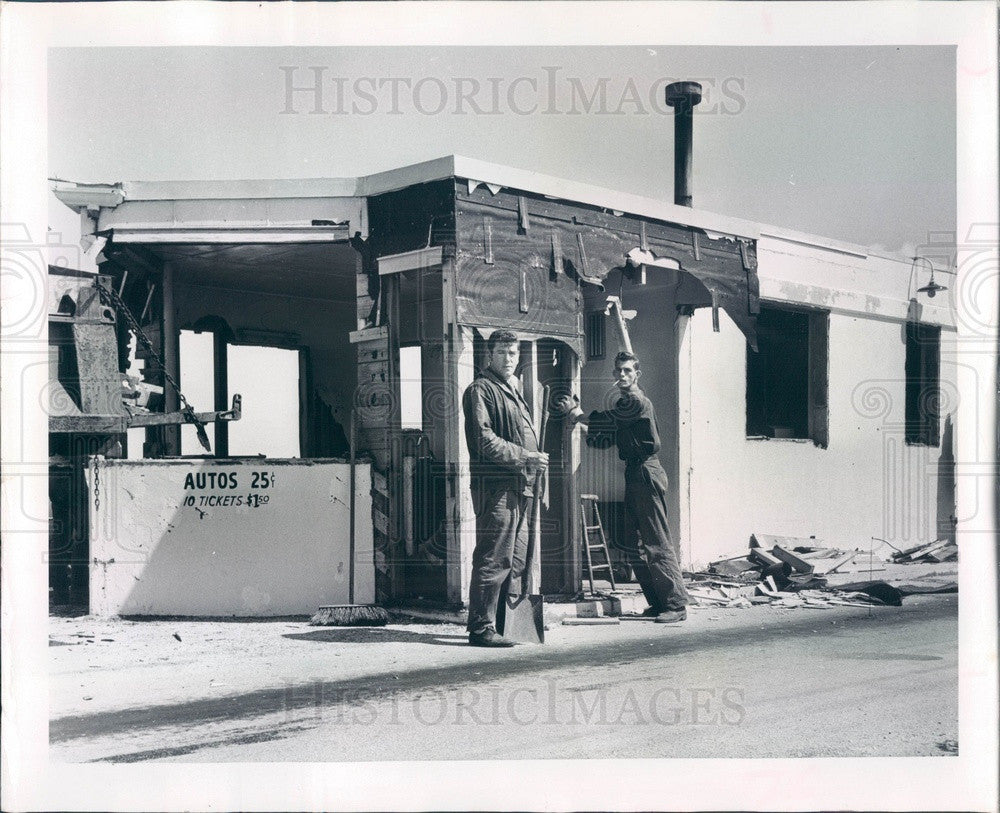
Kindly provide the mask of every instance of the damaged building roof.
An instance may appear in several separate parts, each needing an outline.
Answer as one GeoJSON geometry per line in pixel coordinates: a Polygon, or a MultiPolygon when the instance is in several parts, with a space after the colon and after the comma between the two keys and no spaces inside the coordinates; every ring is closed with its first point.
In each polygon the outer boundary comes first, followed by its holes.
{"type": "Polygon", "coordinates": [[[514,188],[550,198],[567,200],[621,212],[749,239],[771,236],[860,256],[868,256],[868,250],[858,245],[754,222],[571,180],[456,155],[451,155],[373,174],[351,178],[256,180],[172,181],[128,181],[111,184],[83,183],[53,180],[53,190],[62,202],[75,209],[112,208],[125,201],[299,199],[368,197],[420,184],[453,177],[491,186],[514,188]]]}
{"type": "MultiPolygon", "coordinates": [[[[493,192],[508,189],[597,208],[614,215],[628,215],[699,229],[712,238],[725,237],[757,242],[759,251],[771,255],[773,268],[760,268],[761,296],[898,318],[908,318],[913,258],[873,251],[856,244],[678,205],[665,201],[457,155],[452,155],[354,178],[186,181],[129,181],[110,184],[88,184],[54,180],[51,187],[57,198],[69,207],[89,213],[92,233],[114,229],[116,242],[147,241],[155,236],[165,242],[217,239],[233,242],[344,240],[353,235],[368,236],[368,199],[379,195],[450,178],[467,181],[470,191],[481,185],[493,192]],[[802,290],[801,272],[812,281],[808,290],[802,290]]],[[[954,325],[950,302],[924,303],[921,320],[954,325]]],[[[955,274],[947,266],[936,271],[947,278],[955,274]]]]}

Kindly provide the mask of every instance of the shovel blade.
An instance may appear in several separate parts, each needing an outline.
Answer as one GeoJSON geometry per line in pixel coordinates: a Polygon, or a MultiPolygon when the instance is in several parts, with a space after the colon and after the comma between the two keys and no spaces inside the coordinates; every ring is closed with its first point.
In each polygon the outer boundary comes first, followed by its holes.
{"type": "Polygon", "coordinates": [[[521,596],[515,603],[501,599],[497,619],[497,631],[507,639],[520,643],[544,643],[543,597],[539,595],[530,594],[521,596]]]}

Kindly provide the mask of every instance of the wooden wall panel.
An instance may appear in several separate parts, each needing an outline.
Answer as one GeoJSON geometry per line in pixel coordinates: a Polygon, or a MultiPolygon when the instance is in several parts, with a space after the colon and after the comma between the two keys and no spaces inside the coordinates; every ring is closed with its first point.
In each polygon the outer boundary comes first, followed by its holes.
{"type": "MultiPolygon", "coordinates": [[[[752,242],[625,214],[618,214],[594,207],[502,190],[494,195],[483,185],[470,192],[465,184],[456,185],[456,231],[458,242],[456,297],[460,322],[487,327],[504,327],[559,336],[576,337],[582,350],[581,288],[585,290],[615,270],[638,273],[626,265],[627,252],[641,247],[660,257],[676,258],[683,270],[697,278],[749,337],[753,332],[753,316],[757,311],[756,253],[752,242]]],[[[696,305],[705,305],[704,289],[695,284],[696,305]]]]}

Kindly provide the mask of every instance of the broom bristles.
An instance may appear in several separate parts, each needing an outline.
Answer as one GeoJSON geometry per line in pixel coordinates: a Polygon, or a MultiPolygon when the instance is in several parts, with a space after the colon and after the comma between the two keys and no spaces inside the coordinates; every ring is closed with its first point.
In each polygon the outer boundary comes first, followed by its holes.
{"type": "Polygon", "coordinates": [[[382,626],[389,623],[390,617],[387,611],[380,607],[372,605],[331,605],[320,607],[309,623],[318,626],[382,626]]]}

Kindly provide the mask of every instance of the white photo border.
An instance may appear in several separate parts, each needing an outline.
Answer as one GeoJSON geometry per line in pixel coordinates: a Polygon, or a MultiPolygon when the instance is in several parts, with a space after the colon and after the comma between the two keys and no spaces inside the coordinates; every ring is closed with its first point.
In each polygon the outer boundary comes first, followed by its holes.
{"type": "MultiPolygon", "coordinates": [[[[47,598],[46,538],[29,509],[48,500],[44,462],[48,457],[45,416],[41,413],[2,423],[3,475],[3,809],[69,810],[202,809],[280,810],[469,809],[789,809],[996,810],[997,798],[997,619],[995,494],[996,434],[962,433],[960,417],[956,460],[975,462],[983,474],[958,480],[958,504],[979,506],[974,518],[963,521],[960,575],[960,755],[956,758],[761,760],[649,760],[509,762],[499,771],[490,763],[215,764],[211,765],[70,765],[49,763],[46,636],[47,598]]],[[[960,239],[976,226],[997,231],[997,12],[995,3],[724,3],[720,2],[548,3],[220,3],[179,1],[170,3],[5,3],[2,16],[0,178],[6,241],[11,239],[9,224],[25,224],[33,236],[47,233],[47,49],[55,47],[165,46],[512,45],[671,45],[954,45],[957,49],[957,228],[960,239]]],[[[18,414],[20,388],[41,392],[46,382],[43,312],[35,341],[8,342],[3,349],[3,415],[18,414]]],[[[960,331],[971,386],[987,426],[995,426],[996,341],[960,331]]],[[[996,328],[997,274],[976,295],[980,322],[996,328]]]]}

